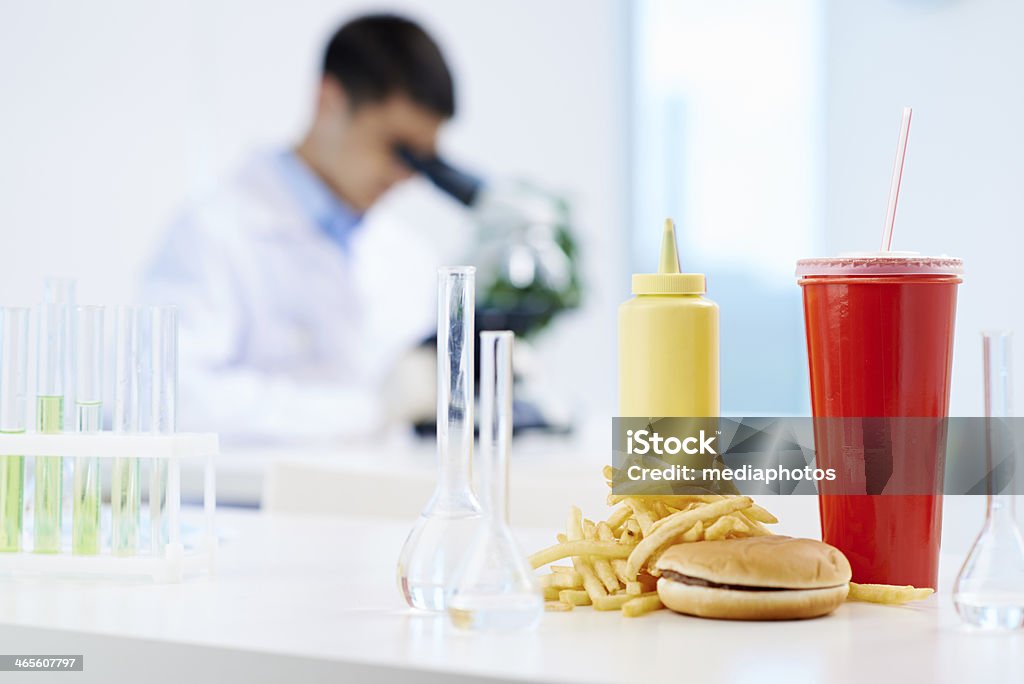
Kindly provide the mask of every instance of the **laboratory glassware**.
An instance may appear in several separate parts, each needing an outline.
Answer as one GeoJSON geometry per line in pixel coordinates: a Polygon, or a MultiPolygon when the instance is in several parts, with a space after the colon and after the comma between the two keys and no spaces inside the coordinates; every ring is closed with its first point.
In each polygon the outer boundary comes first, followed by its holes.
{"type": "Polygon", "coordinates": [[[469,266],[438,269],[437,374],[437,439],[438,467],[436,488],[409,535],[401,552],[397,569],[400,588],[407,603],[414,608],[437,612],[445,610],[447,590],[457,565],[466,550],[481,516],[480,506],[472,490],[472,472],[475,328],[475,269],[469,266]]]}
{"type": "Polygon", "coordinates": [[[988,479],[988,491],[985,521],[959,573],[954,588],[954,603],[962,621],[981,629],[1015,629],[1024,626],[1024,543],[1015,518],[1015,496],[1011,494],[998,494],[993,491],[993,468],[1000,457],[1013,456],[1018,445],[1013,444],[1008,420],[1012,415],[1012,376],[1010,360],[1012,333],[999,331],[983,333],[985,383],[986,451],[988,479]]]}
{"type": "MultiPolygon", "coordinates": [[[[18,307],[4,307],[0,313],[0,396],[0,434],[20,434],[25,432],[27,408],[28,342],[29,309],[18,307]]],[[[18,552],[22,547],[25,478],[24,473],[25,457],[21,455],[1,455],[0,460],[0,552],[18,552]]]]}
{"type": "MultiPolygon", "coordinates": [[[[115,313],[115,378],[112,429],[114,433],[123,434],[137,433],[139,429],[140,399],[140,338],[138,309],[130,306],[117,306],[115,313]]],[[[139,540],[141,497],[140,463],[138,458],[121,456],[114,459],[112,469],[111,492],[111,508],[112,552],[116,555],[135,555],[139,548],[139,540]]]]}
{"type": "MultiPolygon", "coordinates": [[[[97,306],[80,306],[76,308],[74,321],[75,343],[75,380],[74,385],[75,431],[79,433],[99,433],[102,429],[102,416],[104,333],[104,308],[97,306]]],[[[100,552],[100,526],[101,496],[99,459],[95,457],[77,457],[74,462],[72,502],[72,553],[85,555],[96,554],[100,552]]]]}
{"type": "Polygon", "coordinates": [[[43,296],[42,303],[47,304],[56,304],[63,305],[64,316],[65,344],[61,361],[62,385],[64,389],[64,394],[67,398],[64,402],[64,426],[74,426],[77,419],[74,399],[75,395],[74,387],[76,378],[75,367],[75,354],[70,343],[74,339],[75,314],[77,283],[75,278],[51,276],[44,278],[43,296]]]}
{"type": "Polygon", "coordinates": [[[453,580],[448,599],[448,614],[456,627],[477,631],[509,631],[530,628],[537,624],[543,611],[543,598],[531,567],[515,539],[508,522],[508,473],[513,419],[512,398],[512,352],[514,337],[511,331],[481,332],[480,421],[480,439],[476,461],[480,480],[478,495],[483,512],[483,519],[453,580]]]}
{"type": "MultiPolygon", "coordinates": [[[[37,308],[37,328],[36,431],[43,434],[60,433],[64,426],[64,385],[67,305],[44,303],[37,308]]],[[[34,470],[35,486],[33,508],[34,551],[38,553],[55,553],[60,551],[63,507],[63,459],[59,456],[36,456],[34,470]]]]}
{"type": "MultiPolygon", "coordinates": [[[[177,309],[171,305],[148,308],[149,348],[150,356],[147,368],[149,372],[149,408],[150,432],[158,434],[172,434],[176,428],[177,375],[178,367],[177,345],[178,327],[177,309]]],[[[163,459],[151,461],[149,493],[150,535],[153,552],[161,552],[169,537],[167,508],[168,462],[163,459]]]]}

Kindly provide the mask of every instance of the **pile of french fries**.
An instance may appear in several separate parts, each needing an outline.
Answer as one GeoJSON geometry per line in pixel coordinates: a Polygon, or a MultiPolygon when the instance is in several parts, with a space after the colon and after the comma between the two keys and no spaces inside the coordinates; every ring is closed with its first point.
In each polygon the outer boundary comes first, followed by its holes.
{"type": "MultiPolygon", "coordinates": [[[[745,496],[726,496],[713,494],[628,496],[609,494],[607,503],[615,508],[607,519],[596,523],[583,517],[579,508],[571,507],[564,534],[557,535],[557,544],[533,554],[529,560],[535,569],[566,559],[571,559],[571,565],[550,565],[550,572],[540,577],[547,611],[568,611],[577,606],[592,606],[597,610],[620,610],[626,617],[636,617],[663,608],[656,591],[657,571],[654,565],[661,553],[677,543],[767,535],[772,534],[765,525],[779,522],[774,516],[745,496]]],[[[610,486],[614,471],[607,465],[603,472],[610,486]]]]}

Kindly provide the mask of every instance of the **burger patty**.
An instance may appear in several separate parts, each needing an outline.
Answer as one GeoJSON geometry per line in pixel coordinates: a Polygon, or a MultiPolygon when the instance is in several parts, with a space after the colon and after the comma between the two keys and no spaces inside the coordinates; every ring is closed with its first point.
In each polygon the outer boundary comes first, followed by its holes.
{"type": "Polygon", "coordinates": [[[678,582],[689,585],[703,587],[756,592],[787,591],[788,589],[773,587],[750,586],[718,583],[680,573],[670,570],[661,570],[662,577],[678,582]]]}

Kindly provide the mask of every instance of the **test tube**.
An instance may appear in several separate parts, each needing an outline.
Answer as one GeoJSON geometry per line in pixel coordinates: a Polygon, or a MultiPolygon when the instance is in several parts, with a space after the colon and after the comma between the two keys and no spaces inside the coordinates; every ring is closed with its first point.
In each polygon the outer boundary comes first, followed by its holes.
{"type": "MultiPolygon", "coordinates": [[[[149,309],[150,357],[151,380],[150,389],[150,431],[159,434],[170,434],[176,430],[177,368],[177,343],[178,325],[177,312],[174,307],[153,307],[149,309]]],[[[166,459],[153,459],[150,475],[149,500],[152,550],[157,553],[161,553],[169,537],[167,509],[168,463],[166,459]]]]}
{"type": "MultiPolygon", "coordinates": [[[[75,311],[77,282],[74,278],[49,276],[44,279],[43,298],[42,303],[59,304],[64,306],[64,318],[65,340],[69,341],[74,339],[74,315],[75,311]]],[[[64,396],[69,398],[64,403],[64,426],[74,426],[76,419],[75,413],[76,409],[74,400],[75,394],[74,388],[75,382],[75,356],[70,344],[65,343],[61,364],[62,368],[62,385],[64,389],[64,396]]]]}
{"type": "MultiPolygon", "coordinates": [[[[117,306],[115,313],[115,379],[112,429],[116,433],[133,433],[139,430],[140,399],[139,392],[140,368],[138,311],[131,306],[117,306]]],[[[114,459],[111,487],[112,552],[116,555],[133,555],[138,552],[139,540],[141,497],[140,464],[137,457],[118,457],[114,459]]]]}
{"type": "MultiPolygon", "coordinates": [[[[19,434],[25,432],[27,408],[28,332],[29,308],[5,307],[0,312],[0,403],[0,433],[19,434]]],[[[24,456],[16,455],[0,455],[0,552],[16,552],[21,550],[24,498],[24,456]]]]}
{"type": "MultiPolygon", "coordinates": [[[[38,306],[37,321],[37,377],[36,430],[40,433],[58,433],[62,431],[64,420],[64,384],[66,329],[66,305],[45,303],[38,306]]],[[[63,459],[59,456],[38,456],[35,460],[35,484],[33,524],[34,536],[33,550],[37,553],[56,553],[60,551],[61,539],[63,495],[63,459]]]]}
{"type": "MultiPolygon", "coordinates": [[[[102,306],[81,306],[76,309],[74,327],[76,335],[75,373],[75,401],[76,431],[80,433],[94,433],[102,430],[102,388],[103,329],[104,313],[102,306]]],[[[74,463],[73,499],[72,552],[76,554],[98,554],[100,547],[100,517],[101,501],[99,460],[95,457],[78,457],[74,463]]]]}

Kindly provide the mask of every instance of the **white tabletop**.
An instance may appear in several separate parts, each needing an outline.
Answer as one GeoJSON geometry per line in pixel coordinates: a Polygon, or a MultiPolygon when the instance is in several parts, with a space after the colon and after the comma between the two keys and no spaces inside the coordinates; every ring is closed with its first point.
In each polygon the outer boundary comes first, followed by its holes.
{"type": "MultiPolygon", "coordinates": [[[[761,683],[810,681],[879,682],[905,678],[915,681],[1018,681],[1024,669],[1024,634],[974,634],[959,626],[948,592],[962,556],[958,553],[943,556],[940,595],[919,604],[901,608],[847,603],[829,618],[781,623],[718,622],[681,616],[665,611],[634,620],[581,608],[569,613],[546,613],[537,631],[499,637],[461,633],[441,618],[415,614],[405,608],[394,581],[396,559],[408,525],[367,519],[225,511],[218,514],[218,526],[224,539],[217,577],[191,580],[179,585],[111,584],[99,581],[0,579],[0,651],[7,653],[84,653],[89,681],[121,681],[129,671],[145,667],[145,681],[220,681],[228,671],[236,681],[420,681],[450,681],[457,675],[492,675],[513,680],[583,682],[745,681],[761,683]]],[[[815,527],[814,497],[785,497],[770,502],[783,519],[783,531],[803,534],[815,527]]],[[[518,530],[527,549],[550,543],[557,522],[548,530],[518,530]]],[[[953,503],[946,511],[963,520],[964,506],[953,503]]]]}

